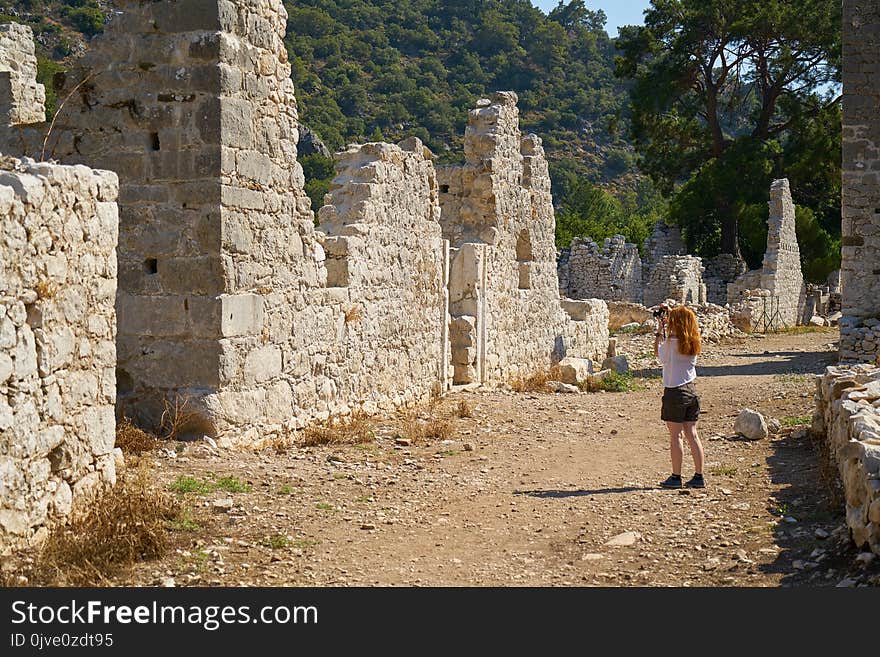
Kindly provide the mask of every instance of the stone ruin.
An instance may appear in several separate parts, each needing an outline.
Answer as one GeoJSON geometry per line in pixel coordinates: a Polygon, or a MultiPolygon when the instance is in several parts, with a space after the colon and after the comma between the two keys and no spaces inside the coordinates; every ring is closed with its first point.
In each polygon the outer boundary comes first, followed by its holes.
{"type": "Polygon", "coordinates": [[[623,235],[615,235],[611,238],[606,238],[601,248],[589,238],[575,238],[568,249],[563,250],[559,257],[558,268],[560,290],[563,295],[573,299],[597,298],[612,301],[642,303],[642,288],[643,270],[642,263],[637,244],[627,243],[623,235]]]}
{"type": "Polygon", "coordinates": [[[22,163],[4,158],[0,175],[0,337],[0,549],[10,543],[46,534],[45,523],[70,513],[73,498],[86,499],[103,484],[114,484],[116,330],[115,300],[117,276],[117,175],[80,166],[22,163]]]}
{"type": "Polygon", "coordinates": [[[880,355],[880,173],[880,118],[877,99],[880,94],[880,78],[877,74],[878,59],[877,42],[880,37],[880,8],[871,0],[844,0],[843,77],[843,153],[841,301],[842,307],[840,354],[842,360],[874,362],[880,355]]]}
{"type": "Polygon", "coordinates": [[[651,271],[661,259],[667,256],[682,255],[687,255],[687,247],[681,236],[680,227],[667,225],[664,220],[660,219],[655,224],[651,234],[646,240],[643,246],[644,257],[643,264],[646,273],[651,271]]]}
{"type": "Polygon", "coordinates": [[[706,286],[707,302],[724,306],[729,302],[728,295],[728,285],[747,272],[748,268],[744,260],[731,254],[720,254],[715,257],[707,260],[704,264],[704,282],[706,286]]]}
{"type": "Polygon", "coordinates": [[[650,270],[649,274],[644,283],[644,306],[653,306],[662,303],[668,299],[672,299],[678,303],[695,304],[706,304],[706,290],[702,280],[703,267],[701,258],[688,255],[668,255],[660,258],[650,270]]]}
{"type": "Polygon", "coordinates": [[[561,300],[557,283],[550,181],[540,138],[520,135],[515,93],[497,93],[471,111],[465,139],[466,165],[435,170],[431,154],[417,139],[352,146],[336,156],[338,172],[315,223],[297,156],[298,115],[283,41],[287,16],[280,1],[234,0],[120,1],[120,8],[79,64],[55,84],[66,105],[49,129],[30,62],[33,46],[29,28],[9,27],[2,32],[0,62],[17,61],[2,78],[8,80],[0,150],[5,156],[52,157],[68,166],[5,158],[0,176],[3,233],[23,237],[4,243],[0,280],[0,446],[0,550],[38,537],[50,519],[64,516],[85,491],[114,480],[114,413],[155,428],[168,404],[187,404],[185,434],[233,435],[245,443],[359,409],[367,413],[420,403],[458,383],[496,384],[546,369],[566,356],[604,358],[608,343],[608,311],[604,300],[561,300]]]}
{"type": "Polygon", "coordinates": [[[540,368],[541,364],[568,356],[602,358],[607,348],[607,307],[598,299],[560,302],[554,241],[555,227],[547,161],[539,137],[520,135],[516,93],[502,92],[480,101],[470,114],[464,142],[466,163],[461,166],[447,166],[437,169],[443,236],[450,242],[449,299],[453,373],[455,384],[483,383],[524,376],[540,368]]]}
{"type": "Polygon", "coordinates": [[[767,247],[761,269],[746,272],[728,285],[728,302],[735,308],[745,308],[748,322],[753,328],[758,326],[764,330],[775,330],[785,327],[793,327],[801,322],[805,300],[805,287],[800,262],[800,253],[795,230],[795,208],[791,198],[788,179],[780,179],[773,182],[770,192],[767,247]]]}
{"type": "Polygon", "coordinates": [[[31,28],[15,23],[0,24],[0,126],[18,124],[45,122],[45,90],[44,85],[37,83],[37,62],[31,28]]]}

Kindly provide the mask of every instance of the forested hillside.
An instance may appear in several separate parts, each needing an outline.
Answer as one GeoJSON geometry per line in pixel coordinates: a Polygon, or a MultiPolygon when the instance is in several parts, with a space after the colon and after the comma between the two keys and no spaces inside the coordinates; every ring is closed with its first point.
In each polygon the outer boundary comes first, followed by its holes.
{"type": "MultiPolygon", "coordinates": [[[[698,255],[715,256],[723,243],[721,227],[736,222],[739,247],[751,266],[759,265],[766,238],[766,194],[773,176],[790,176],[799,214],[798,229],[806,273],[819,281],[839,262],[839,105],[822,106],[816,86],[834,77],[809,73],[819,69],[809,57],[834,69],[834,36],[840,21],[822,0],[809,0],[811,28],[784,0],[747,0],[734,6],[721,0],[665,0],[651,10],[652,30],[626,29],[617,43],[606,35],[604,13],[590,9],[590,0],[565,0],[547,16],[526,0],[284,0],[289,16],[286,41],[302,120],[333,150],[352,142],[420,136],[442,162],[460,160],[467,113],[478,98],[494,90],[514,90],[519,94],[523,129],[542,136],[549,161],[557,212],[557,246],[566,246],[574,236],[589,236],[599,241],[617,232],[640,245],[659,216],[680,224],[698,255]],[[758,102],[761,90],[777,90],[777,85],[749,78],[759,64],[728,64],[727,84],[718,87],[716,147],[708,149],[706,112],[692,88],[704,88],[693,65],[713,42],[716,31],[744,53],[761,53],[766,41],[784,58],[805,51],[806,74],[793,82],[784,76],[792,66],[786,58],[770,67],[782,76],[773,102],[758,102]],[[766,137],[749,126],[766,113],[788,130],[766,137]],[[676,59],[681,48],[694,52],[687,66],[676,59]],[[673,43],[678,34],[696,45],[673,43]]],[[[58,102],[51,89],[52,74],[76,59],[113,9],[114,0],[0,0],[0,21],[14,20],[31,25],[37,39],[40,79],[46,86],[50,112],[58,102]]],[[[317,154],[301,157],[312,202],[319,206],[333,174],[332,162],[317,154]]]]}

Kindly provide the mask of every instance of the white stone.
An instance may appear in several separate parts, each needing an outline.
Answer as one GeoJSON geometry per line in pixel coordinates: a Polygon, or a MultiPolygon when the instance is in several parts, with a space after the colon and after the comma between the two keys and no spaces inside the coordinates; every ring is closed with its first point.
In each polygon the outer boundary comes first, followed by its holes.
{"type": "Polygon", "coordinates": [[[746,408],[741,410],[734,424],[734,431],[738,434],[752,440],[757,440],[767,438],[769,433],[765,418],[759,413],[750,409],[746,408]]]}

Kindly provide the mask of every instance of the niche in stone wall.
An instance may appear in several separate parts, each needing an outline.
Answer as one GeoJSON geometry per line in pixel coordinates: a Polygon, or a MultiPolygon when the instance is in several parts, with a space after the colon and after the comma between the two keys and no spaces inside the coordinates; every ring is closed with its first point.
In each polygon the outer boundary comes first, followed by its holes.
{"type": "Polygon", "coordinates": [[[517,236],[516,251],[516,259],[518,264],[519,280],[519,289],[531,289],[531,281],[533,262],[534,261],[530,234],[527,229],[522,229],[517,236]]]}
{"type": "Polygon", "coordinates": [[[326,287],[347,287],[350,281],[349,242],[347,237],[342,236],[336,236],[325,239],[324,248],[326,254],[325,267],[327,272],[326,287]]]}

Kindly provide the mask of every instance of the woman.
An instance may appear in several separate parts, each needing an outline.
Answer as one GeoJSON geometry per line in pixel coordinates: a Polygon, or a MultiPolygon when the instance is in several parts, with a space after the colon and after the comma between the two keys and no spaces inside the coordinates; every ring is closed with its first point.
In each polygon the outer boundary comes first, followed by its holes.
{"type": "Polygon", "coordinates": [[[655,337],[654,350],[655,356],[661,361],[664,390],[662,401],[661,419],[665,421],[670,435],[670,449],[672,465],[672,475],[659,484],[665,488],[682,488],[682,475],[681,477],[683,456],[682,432],[687,439],[694,462],[695,475],[683,485],[692,488],[703,488],[705,484],[703,476],[704,453],[697,433],[696,426],[700,411],[700,401],[695,388],[697,355],[702,351],[696,315],[686,306],[678,306],[661,315],[658,330],[655,337]]]}

